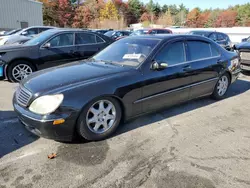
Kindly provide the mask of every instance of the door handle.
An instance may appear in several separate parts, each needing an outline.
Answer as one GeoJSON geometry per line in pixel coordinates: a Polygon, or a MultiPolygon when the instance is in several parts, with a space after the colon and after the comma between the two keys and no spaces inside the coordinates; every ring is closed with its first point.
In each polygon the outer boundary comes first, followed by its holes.
{"type": "Polygon", "coordinates": [[[190,65],[185,66],[183,67],[183,71],[186,71],[184,72],[189,71],[192,69],[190,65]]]}
{"type": "Polygon", "coordinates": [[[220,64],[224,62],[220,59],[218,59],[217,62],[217,64],[220,64]]]}

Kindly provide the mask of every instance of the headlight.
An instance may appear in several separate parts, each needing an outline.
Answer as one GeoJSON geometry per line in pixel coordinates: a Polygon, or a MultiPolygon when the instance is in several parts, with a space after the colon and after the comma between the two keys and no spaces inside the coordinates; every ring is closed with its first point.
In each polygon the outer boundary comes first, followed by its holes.
{"type": "Polygon", "coordinates": [[[58,94],[54,95],[48,95],[42,96],[38,98],[33,101],[29,108],[30,111],[35,113],[38,114],[43,115],[48,114],[53,112],[59,107],[62,102],[64,98],[63,94],[58,94]]]}

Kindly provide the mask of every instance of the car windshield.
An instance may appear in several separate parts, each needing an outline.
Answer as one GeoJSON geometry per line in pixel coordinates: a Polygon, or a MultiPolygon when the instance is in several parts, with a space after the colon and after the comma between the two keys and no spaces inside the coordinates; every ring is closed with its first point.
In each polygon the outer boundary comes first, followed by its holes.
{"type": "Polygon", "coordinates": [[[107,32],[103,35],[110,37],[114,35],[115,33],[115,31],[109,31],[107,32]]]}
{"type": "Polygon", "coordinates": [[[20,31],[22,29],[15,29],[17,30],[12,30],[10,31],[5,33],[6,36],[14,34],[20,31]]]}
{"type": "Polygon", "coordinates": [[[247,42],[250,42],[250,37],[248,37],[247,40],[247,42]]]}
{"type": "Polygon", "coordinates": [[[135,67],[142,63],[149,55],[156,46],[156,45],[161,41],[157,39],[143,38],[125,38],[114,43],[103,50],[93,57],[92,60],[97,61],[101,61],[105,63],[110,63],[114,64],[131,66],[135,67]]]}
{"type": "Polygon", "coordinates": [[[24,45],[36,45],[44,41],[50,37],[54,32],[50,31],[52,30],[49,30],[45,31],[39,34],[35,37],[24,43],[24,45]]]}
{"type": "Polygon", "coordinates": [[[147,30],[138,30],[134,31],[132,34],[131,32],[131,36],[142,35],[147,33],[149,31],[147,30]]]}
{"type": "Polygon", "coordinates": [[[205,36],[203,37],[208,37],[209,33],[210,32],[200,31],[193,31],[189,32],[189,34],[196,35],[205,36]]]}

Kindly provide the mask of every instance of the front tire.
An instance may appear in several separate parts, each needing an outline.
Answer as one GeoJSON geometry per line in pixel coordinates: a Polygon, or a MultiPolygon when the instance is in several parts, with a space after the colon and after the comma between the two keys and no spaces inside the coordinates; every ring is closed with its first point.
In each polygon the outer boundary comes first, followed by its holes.
{"type": "Polygon", "coordinates": [[[228,73],[226,73],[222,75],[218,81],[215,87],[213,92],[212,97],[213,98],[217,100],[219,100],[225,98],[225,96],[229,87],[230,83],[230,77],[228,73]]]}
{"type": "Polygon", "coordinates": [[[77,128],[78,134],[87,140],[92,141],[98,140],[102,140],[107,138],[113,134],[119,125],[122,116],[121,109],[119,102],[115,99],[111,97],[103,97],[93,101],[86,106],[80,115],[80,116],[77,123],[77,128]]]}
{"type": "Polygon", "coordinates": [[[35,71],[35,67],[29,62],[23,60],[19,60],[10,64],[7,69],[7,77],[9,81],[14,82],[19,82],[35,71]]]}

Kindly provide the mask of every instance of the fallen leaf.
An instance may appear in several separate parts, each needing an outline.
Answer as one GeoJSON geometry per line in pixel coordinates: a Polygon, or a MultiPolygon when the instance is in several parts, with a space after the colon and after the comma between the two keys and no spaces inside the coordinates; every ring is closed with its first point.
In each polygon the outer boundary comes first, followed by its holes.
{"type": "Polygon", "coordinates": [[[55,153],[51,153],[53,154],[48,155],[48,159],[53,159],[58,155],[55,153]]]}

